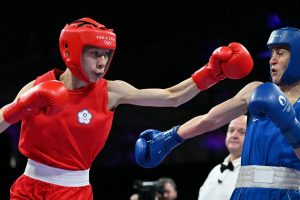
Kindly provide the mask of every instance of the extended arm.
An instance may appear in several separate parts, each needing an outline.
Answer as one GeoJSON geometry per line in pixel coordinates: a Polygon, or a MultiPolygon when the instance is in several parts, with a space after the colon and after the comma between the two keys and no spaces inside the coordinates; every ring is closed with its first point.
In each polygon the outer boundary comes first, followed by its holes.
{"type": "Polygon", "coordinates": [[[143,106],[166,107],[176,107],[186,102],[192,98],[199,93],[199,90],[191,78],[190,78],[172,87],[164,89],[155,89],[157,88],[149,89],[138,89],[125,82],[121,81],[117,81],[109,82],[109,91],[111,107],[115,107],[120,104],[130,104],[143,106]]]}
{"type": "Polygon", "coordinates": [[[247,112],[247,107],[252,93],[258,85],[263,84],[260,82],[252,82],[246,86],[237,94],[232,98],[214,107],[206,114],[198,116],[188,121],[179,127],[178,131],[178,135],[185,139],[191,138],[204,133],[212,131],[225,125],[234,119],[247,112]]]}
{"type": "Polygon", "coordinates": [[[213,85],[226,78],[237,79],[242,78],[251,72],[253,65],[252,57],[251,56],[244,46],[238,43],[231,43],[225,47],[220,47],[215,50],[211,56],[207,64],[199,70],[193,73],[191,77],[176,85],[165,89],[138,89],[122,81],[109,81],[110,108],[113,108],[120,104],[131,104],[145,106],[154,106],[158,107],[167,106],[171,106],[175,107],[184,103],[191,99],[201,91],[207,89],[213,85]]]}
{"type": "Polygon", "coordinates": [[[139,165],[143,167],[150,168],[157,166],[165,157],[168,154],[177,146],[182,143],[186,139],[191,138],[204,133],[214,130],[223,126],[232,120],[243,114],[247,113],[247,107],[252,93],[257,86],[261,84],[261,82],[252,82],[246,86],[234,97],[214,107],[206,114],[198,116],[188,121],[180,126],[176,126],[169,130],[165,131],[161,131],[149,129],[141,133],[139,138],[136,143],[135,150],[135,154],[136,160],[139,165]]]}

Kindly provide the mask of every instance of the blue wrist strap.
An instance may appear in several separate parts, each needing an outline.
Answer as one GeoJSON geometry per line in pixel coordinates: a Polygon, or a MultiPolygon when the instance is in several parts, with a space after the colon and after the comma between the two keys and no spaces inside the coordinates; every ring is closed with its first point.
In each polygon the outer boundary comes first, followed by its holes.
{"type": "Polygon", "coordinates": [[[177,131],[180,126],[176,126],[174,127],[165,133],[165,145],[166,149],[172,149],[180,144],[184,141],[184,139],[180,137],[177,133],[177,131]]]}
{"type": "Polygon", "coordinates": [[[293,122],[292,126],[291,126],[286,130],[282,131],[283,134],[288,143],[295,149],[300,147],[300,125],[299,121],[295,118],[293,122]]]}

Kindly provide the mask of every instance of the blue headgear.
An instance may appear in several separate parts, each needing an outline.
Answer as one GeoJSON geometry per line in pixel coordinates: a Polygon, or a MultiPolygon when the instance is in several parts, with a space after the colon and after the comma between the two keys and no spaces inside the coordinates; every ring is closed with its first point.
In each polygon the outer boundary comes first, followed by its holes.
{"type": "Polygon", "coordinates": [[[282,76],[280,84],[287,85],[294,83],[299,80],[300,80],[300,30],[296,28],[290,27],[285,27],[273,31],[270,36],[269,41],[268,39],[267,45],[269,49],[272,47],[277,46],[284,45],[288,47],[290,51],[290,60],[285,72],[282,76]]]}

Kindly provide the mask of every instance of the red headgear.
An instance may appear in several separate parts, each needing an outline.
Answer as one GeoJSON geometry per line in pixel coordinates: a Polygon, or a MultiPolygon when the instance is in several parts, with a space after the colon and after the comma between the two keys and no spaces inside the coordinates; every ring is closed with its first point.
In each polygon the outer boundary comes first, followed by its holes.
{"type": "Polygon", "coordinates": [[[60,52],[64,61],[66,65],[75,76],[81,80],[86,82],[90,82],[86,74],[82,65],[82,52],[84,47],[89,46],[105,49],[109,49],[111,53],[110,54],[108,61],[106,65],[104,75],[108,69],[112,59],[116,46],[116,36],[112,29],[108,29],[103,25],[90,18],[82,18],[71,23],[66,25],[62,30],[60,35],[59,42],[60,52]]]}

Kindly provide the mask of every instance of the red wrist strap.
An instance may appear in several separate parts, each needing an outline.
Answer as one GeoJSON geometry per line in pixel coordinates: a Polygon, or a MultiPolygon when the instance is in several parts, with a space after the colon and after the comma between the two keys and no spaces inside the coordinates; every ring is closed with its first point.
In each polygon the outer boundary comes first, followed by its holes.
{"type": "Polygon", "coordinates": [[[4,120],[7,122],[11,124],[17,123],[18,121],[22,119],[22,113],[20,111],[19,107],[16,102],[13,102],[4,107],[3,116],[4,120]]]}
{"type": "Polygon", "coordinates": [[[209,71],[205,66],[204,66],[193,74],[192,73],[192,78],[195,83],[197,86],[201,91],[207,89],[218,82],[220,81],[215,79],[214,79],[210,76],[209,71]]]}

